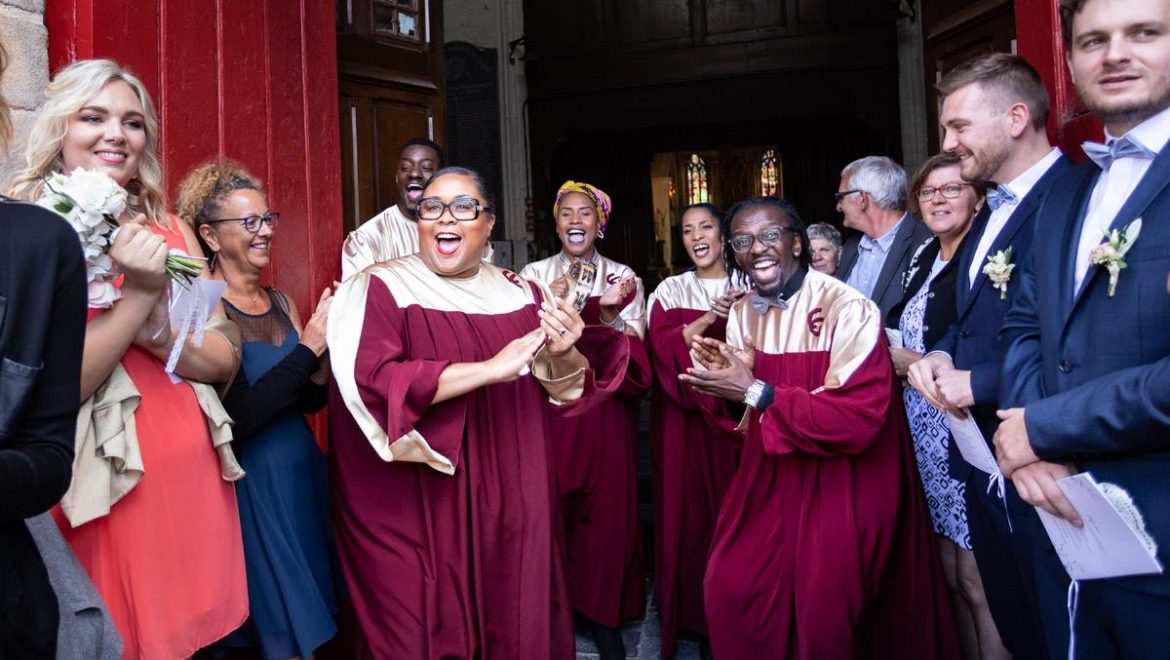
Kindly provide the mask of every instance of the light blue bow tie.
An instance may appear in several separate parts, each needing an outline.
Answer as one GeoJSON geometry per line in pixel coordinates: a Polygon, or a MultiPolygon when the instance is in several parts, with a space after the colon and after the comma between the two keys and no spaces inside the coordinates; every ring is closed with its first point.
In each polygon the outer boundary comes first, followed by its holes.
{"type": "Polygon", "coordinates": [[[1121,158],[1140,158],[1153,159],[1156,154],[1142,145],[1132,140],[1127,136],[1111,140],[1106,144],[1091,142],[1082,143],[1082,147],[1087,156],[1092,160],[1103,170],[1108,170],[1115,160],[1121,158]]]}
{"type": "Polygon", "coordinates": [[[987,203],[993,212],[1005,204],[1017,205],[1019,201],[1018,196],[1009,188],[1005,186],[999,186],[986,191],[987,203]]]}
{"type": "Polygon", "coordinates": [[[766,314],[770,307],[774,306],[786,311],[789,306],[788,301],[776,295],[765,297],[757,294],[753,294],[750,299],[750,303],[754,310],[762,316],[766,314]]]}

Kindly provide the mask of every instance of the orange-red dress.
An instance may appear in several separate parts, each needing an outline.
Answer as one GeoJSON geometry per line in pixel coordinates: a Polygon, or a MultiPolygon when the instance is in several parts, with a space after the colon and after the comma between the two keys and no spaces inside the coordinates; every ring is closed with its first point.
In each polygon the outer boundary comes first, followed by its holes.
{"type": "MultiPolygon", "coordinates": [[[[240,526],[233,484],[223,480],[202,412],[188,383],[171,384],[159,359],[132,345],[120,361],[143,398],[134,416],[145,473],[141,481],[104,516],[72,529],[58,506],[52,514],[109,608],[124,644],[125,658],[163,659],[184,658],[237,629],[249,614],[240,526]]],[[[181,232],[156,226],[153,231],[165,237],[170,248],[187,249],[181,232]]],[[[89,309],[90,321],[105,310],[89,309]]]]}

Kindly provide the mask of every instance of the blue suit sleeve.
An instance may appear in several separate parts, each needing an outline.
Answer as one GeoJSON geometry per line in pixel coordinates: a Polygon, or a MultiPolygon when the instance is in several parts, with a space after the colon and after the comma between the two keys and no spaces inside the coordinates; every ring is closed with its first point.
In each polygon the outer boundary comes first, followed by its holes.
{"type": "Polygon", "coordinates": [[[1165,432],[1170,426],[1170,356],[1152,363],[1129,368],[1093,379],[1063,393],[1027,404],[1025,419],[1031,445],[1040,458],[1050,459],[1077,454],[1121,454],[1170,448],[1170,436],[1165,432]]]}

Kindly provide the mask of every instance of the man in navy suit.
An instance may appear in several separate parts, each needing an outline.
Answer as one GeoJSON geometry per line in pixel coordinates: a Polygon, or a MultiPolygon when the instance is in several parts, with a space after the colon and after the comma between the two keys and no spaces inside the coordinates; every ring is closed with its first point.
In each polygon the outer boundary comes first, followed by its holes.
{"type": "MultiPolygon", "coordinates": [[[[1032,258],[1018,278],[1018,292],[1003,327],[1009,342],[1003,367],[1001,423],[994,438],[998,462],[1025,500],[1078,524],[1082,523],[1055,482],[1074,470],[1091,472],[1097,481],[1114,484],[1128,495],[1164,566],[1170,564],[1170,297],[1166,290],[1170,256],[1170,0],[1063,0],[1061,10],[1070,70],[1084,105],[1106,125],[1106,145],[1084,145],[1093,161],[1053,186],[1039,214],[1032,258]],[[1125,232],[1129,248],[1114,281],[1098,250],[1107,229],[1125,232]],[[1135,237],[1137,219],[1142,219],[1140,234],[1135,237]]],[[[1167,658],[1170,652],[1170,576],[1163,574],[1091,581],[1081,584],[1073,631],[1078,658],[1167,658]]],[[[1064,604],[1064,590],[1055,587],[1038,593],[1042,602],[1064,604]]]]}
{"type": "Polygon", "coordinates": [[[836,276],[878,304],[883,320],[902,299],[904,276],[917,247],[932,236],[924,223],[917,222],[906,213],[906,173],[900,165],[886,157],[871,156],[856,160],[844,168],[836,197],[838,211],[844,215],[844,226],[862,232],[849,238],[845,243],[836,276]]]}
{"type": "MultiPolygon", "coordinates": [[[[937,86],[943,100],[940,119],[945,132],[943,148],[962,157],[962,178],[996,184],[956,256],[958,262],[957,320],[931,353],[910,368],[909,382],[941,410],[969,411],[989,443],[999,423],[996,413],[999,401],[1002,352],[998,330],[1018,290],[1019,265],[1029,257],[1037,211],[1053,183],[1075,168],[1048,141],[1045,128],[1051,104],[1039,74],[1023,59],[1003,52],[979,56],[953,69],[937,86]],[[1016,276],[998,285],[982,270],[993,256],[1009,254],[1016,276]]],[[[1004,645],[1018,658],[1050,658],[1042,630],[1042,618],[1055,618],[1054,625],[1067,615],[1059,608],[1042,613],[1036,593],[1033,553],[1037,541],[1029,536],[1036,513],[1008,485],[1003,503],[996,489],[988,490],[989,476],[973,468],[952,447],[951,476],[964,483],[968,523],[973,549],[991,611],[1004,645]]]]}

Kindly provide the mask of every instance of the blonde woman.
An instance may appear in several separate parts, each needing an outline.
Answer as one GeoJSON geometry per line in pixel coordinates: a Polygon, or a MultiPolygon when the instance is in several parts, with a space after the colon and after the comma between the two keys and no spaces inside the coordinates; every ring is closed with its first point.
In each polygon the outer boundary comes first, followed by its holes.
{"type": "MultiPolygon", "coordinates": [[[[132,413],[144,476],[119,499],[110,497],[108,513],[74,528],[59,508],[53,512],[58,524],[108,606],[125,644],[125,658],[184,658],[237,628],[248,614],[239,519],[232,484],[221,479],[219,465],[196,393],[188,382],[173,383],[162,369],[176,335],[168,322],[165,263],[168,248],[203,257],[191,228],[167,214],[158,154],[158,120],[149,95],[138,78],[110,60],[88,60],[63,68],[48,86],[45,103],[31,130],[26,153],[28,168],[16,177],[11,196],[32,201],[42,194],[43,178],[55,171],[72,172],[76,167],[105,172],[130,193],[129,206],[109,254],[122,274],[118,282],[122,296],[108,309],[90,308],[81,368],[81,400],[110,395],[108,381],[128,378],[140,398],[123,402],[132,413]]],[[[232,342],[219,333],[208,331],[200,347],[188,339],[175,373],[194,382],[217,383],[229,380],[239,363],[232,342]]],[[[74,474],[74,485],[87,474],[74,474]]]]}

